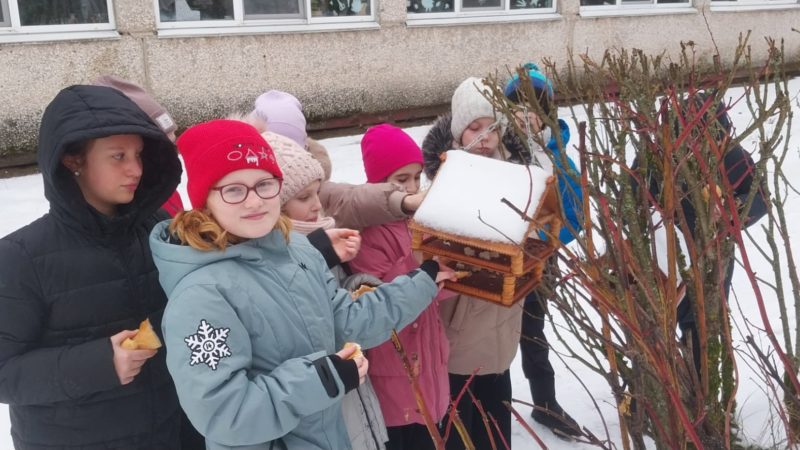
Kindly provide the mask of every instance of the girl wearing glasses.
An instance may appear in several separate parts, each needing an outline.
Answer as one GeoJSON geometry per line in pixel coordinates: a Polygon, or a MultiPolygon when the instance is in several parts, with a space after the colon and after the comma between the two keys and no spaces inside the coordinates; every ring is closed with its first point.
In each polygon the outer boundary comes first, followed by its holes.
{"type": "Polygon", "coordinates": [[[269,146],[253,126],[237,121],[216,120],[189,128],[177,141],[188,174],[188,192],[194,209],[177,215],[173,221],[157,224],[151,235],[151,246],[162,284],[169,297],[163,323],[168,368],[175,381],[180,402],[193,424],[206,438],[208,449],[251,448],[350,449],[351,445],[342,417],[340,403],[344,394],[356,388],[367,374],[368,363],[361,355],[352,359],[353,349],[336,351],[350,340],[369,348],[387,340],[393,328],[401,328],[412,321],[431,301],[437,292],[438,264],[433,261],[354,301],[347,291],[339,289],[321,254],[300,234],[290,232],[290,221],[281,214],[280,195],[282,173],[269,146]]]}

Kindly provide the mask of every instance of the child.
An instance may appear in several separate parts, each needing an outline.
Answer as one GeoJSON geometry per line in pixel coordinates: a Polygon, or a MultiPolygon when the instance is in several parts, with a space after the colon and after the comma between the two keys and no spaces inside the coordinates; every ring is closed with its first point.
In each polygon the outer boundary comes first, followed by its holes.
{"type": "MultiPolygon", "coordinates": [[[[152,95],[136,84],[113,75],[105,75],[94,80],[93,84],[99,86],[105,86],[113,88],[123,93],[145,112],[151,119],[167,136],[173,143],[175,142],[177,126],[172,117],[163,106],[156,101],[152,95]]],[[[173,216],[184,209],[179,193],[176,190],[167,201],[162,205],[162,209],[173,216]]]]}
{"type": "Polygon", "coordinates": [[[424,197],[424,193],[412,194],[402,192],[395,186],[389,183],[375,183],[355,185],[330,181],[332,169],[326,148],[306,134],[306,122],[300,101],[290,93],[270,89],[255,100],[255,108],[249,115],[248,121],[261,131],[269,131],[289,138],[310,152],[322,165],[325,175],[320,188],[319,196],[322,207],[336,222],[337,226],[359,230],[374,225],[405,219],[417,209],[424,197]]]}
{"type": "MultiPolygon", "coordinates": [[[[392,342],[388,342],[367,352],[373,364],[370,377],[378,396],[389,433],[388,449],[433,449],[434,445],[420,413],[403,364],[392,342]]],[[[399,337],[406,353],[415,366],[424,400],[433,420],[439,422],[444,416],[449,400],[447,372],[448,345],[438,312],[438,306],[435,301],[427,307],[412,324],[399,331],[399,337]]],[[[368,183],[391,183],[401,187],[406,193],[413,194],[418,192],[423,159],[419,148],[412,138],[398,128],[385,124],[369,128],[360,144],[368,183]]],[[[362,231],[362,251],[349,263],[353,271],[368,273],[386,281],[392,281],[396,276],[419,267],[412,253],[410,232],[404,219],[382,225],[369,227],[362,231]]]]}
{"type": "Polygon", "coordinates": [[[12,440],[16,449],[48,448],[71,449],[104,448],[147,449],[185,449],[181,442],[180,409],[172,380],[167,372],[164,351],[123,349],[121,342],[135,335],[140,322],[147,317],[158,328],[166,301],[150,251],[148,237],[153,225],[169,216],[158,210],[179,184],[181,167],[174,145],[140,108],[118,90],[97,86],[73,86],[60,91],[45,110],[41,122],[38,157],[50,213],[0,240],[0,400],[10,405],[12,440]]]}
{"type": "MultiPolygon", "coordinates": [[[[511,401],[511,381],[509,368],[515,356],[522,328],[523,308],[518,304],[506,307],[461,294],[455,299],[441,303],[442,317],[450,344],[449,368],[452,398],[457,395],[475,370],[479,368],[469,387],[483,407],[498,423],[500,434],[493,429],[493,440],[500,447],[503,440],[510,445],[511,413],[502,403],[511,401]]],[[[479,78],[468,78],[459,85],[452,98],[452,113],[437,119],[423,142],[426,175],[432,179],[439,169],[439,154],[452,148],[459,148],[489,157],[517,162],[530,161],[530,157],[522,159],[526,154],[520,142],[504,133],[504,121],[496,116],[494,107],[482,94],[490,89],[479,78]]],[[[492,448],[480,413],[469,397],[465,395],[457,406],[460,416],[477,448],[492,448]]],[[[448,449],[463,449],[463,443],[452,429],[447,444],[448,449]]]]}
{"type": "MultiPolygon", "coordinates": [[[[504,93],[508,99],[521,106],[522,110],[515,114],[521,129],[526,131],[530,153],[523,146],[509,146],[523,151],[512,153],[511,160],[540,165],[551,173],[555,173],[558,180],[563,212],[567,222],[559,234],[560,243],[567,244],[574,239],[573,232],[577,233],[582,228],[581,217],[582,192],[578,180],[578,173],[573,162],[562,153],[569,140],[569,128],[563,120],[558,120],[561,147],[553,132],[537,114],[533,102],[538,102],[544,115],[550,115],[554,92],[551,81],[532,62],[523,66],[530,79],[531,87],[536,99],[523,99],[520,77],[516,73],[504,87],[504,93]],[[546,143],[546,148],[540,147],[539,142],[546,143]]],[[[565,412],[556,399],[554,370],[548,359],[549,347],[544,331],[545,315],[547,308],[548,289],[552,289],[546,278],[542,285],[525,298],[520,344],[523,371],[529,382],[534,408],[531,415],[534,420],[558,434],[575,437],[581,435],[580,428],[573,418],[565,412]]],[[[557,260],[554,256],[549,262],[546,276],[557,272],[557,260]]]]}
{"type": "MultiPolygon", "coordinates": [[[[270,132],[266,132],[261,134],[272,148],[283,174],[283,184],[280,195],[282,212],[291,220],[293,230],[305,235],[320,230],[331,230],[335,225],[333,219],[323,214],[318,194],[320,186],[325,174],[321,165],[312,155],[289,138],[270,132]]],[[[345,395],[342,404],[342,410],[353,450],[384,449],[388,438],[379,403],[371,384],[368,379],[361,386],[345,395]]],[[[355,255],[360,245],[360,236],[356,234],[348,239],[350,254],[355,255]]],[[[340,284],[347,275],[340,264],[331,268],[340,284]]],[[[312,242],[325,256],[324,247],[312,242]]]]}
{"type": "Polygon", "coordinates": [[[353,347],[335,352],[348,340],[369,347],[387,340],[391,330],[409,323],[435,297],[438,266],[434,261],[353,302],[348,291],[340,290],[320,253],[300,234],[289,232],[290,221],[280,214],[281,172],[271,149],[254,127],[238,121],[216,120],[189,128],[177,141],[188,175],[188,192],[193,208],[157,225],[149,237],[161,283],[169,297],[162,327],[167,348],[167,365],[176,384],[181,404],[195,427],[205,436],[208,449],[254,448],[350,449],[350,442],[342,419],[340,402],[345,393],[355,389],[367,374],[368,362],[362,357],[353,358],[353,347]]]}

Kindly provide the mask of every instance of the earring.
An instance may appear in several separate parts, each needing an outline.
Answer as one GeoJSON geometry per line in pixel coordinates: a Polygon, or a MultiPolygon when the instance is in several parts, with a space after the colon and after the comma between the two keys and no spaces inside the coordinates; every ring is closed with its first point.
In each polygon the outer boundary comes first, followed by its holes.
{"type": "Polygon", "coordinates": [[[81,174],[81,172],[77,170],[73,172],[74,176],[79,177],[81,174]]]}

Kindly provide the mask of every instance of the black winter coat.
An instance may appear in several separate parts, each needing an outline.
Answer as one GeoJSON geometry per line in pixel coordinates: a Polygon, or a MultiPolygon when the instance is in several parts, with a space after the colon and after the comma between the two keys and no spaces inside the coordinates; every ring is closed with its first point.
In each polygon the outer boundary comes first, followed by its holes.
{"type": "MultiPolygon", "coordinates": [[[[745,228],[753,224],[766,214],[768,210],[768,198],[765,184],[766,180],[762,180],[762,185],[755,184],[755,164],[749,153],[738,144],[728,149],[723,158],[723,165],[727,179],[733,189],[734,197],[740,207],[744,206],[752,190],[758,188],[746,216],[741,217],[743,227],[745,228]]],[[[686,225],[689,232],[694,235],[696,231],[697,214],[689,198],[682,198],[681,205],[686,221],[686,225]]],[[[651,195],[657,199],[661,198],[661,181],[654,176],[648,176],[648,189],[651,195]]],[[[635,172],[640,167],[640,161],[637,156],[630,167],[635,172]]],[[[635,190],[638,184],[632,176],[632,184],[635,190]]]]}
{"type": "Polygon", "coordinates": [[[122,387],[114,369],[110,336],[126,329],[136,329],[140,321],[148,317],[158,331],[166,298],[160,286],[147,239],[154,224],[167,215],[158,209],[170,196],[180,180],[181,167],[173,144],[134,103],[114,89],[94,86],[74,86],[61,91],[44,112],[40,130],[38,160],[51,210],[48,214],[0,240],[0,402],[10,404],[12,438],[17,449],[179,449],[180,411],[175,390],[166,368],[164,349],[147,361],[134,381],[122,387]],[[144,138],[143,175],[133,201],[121,207],[113,219],[96,212],[84,199],[73,175],[61,164],[61,157],[68,144],[116,134],[138,134],[144,138]]]}

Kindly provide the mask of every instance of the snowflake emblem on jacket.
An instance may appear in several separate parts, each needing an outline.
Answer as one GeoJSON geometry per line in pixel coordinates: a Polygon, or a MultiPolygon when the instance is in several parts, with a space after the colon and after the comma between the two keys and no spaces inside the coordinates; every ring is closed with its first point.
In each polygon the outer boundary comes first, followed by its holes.
{"type": "Polygon", "coordinates": [[[228,328],[215,328],[209,324],[205,319],[202,318],[196,333],[185,338],[184,340],[191,351],[190,365],[193,366],[199,363],[203,363],[209,366],[212,370],[216,370],[218,363],[222,358],[231,356],[230,348],[226,343],[230,329],[228,328]]]}

